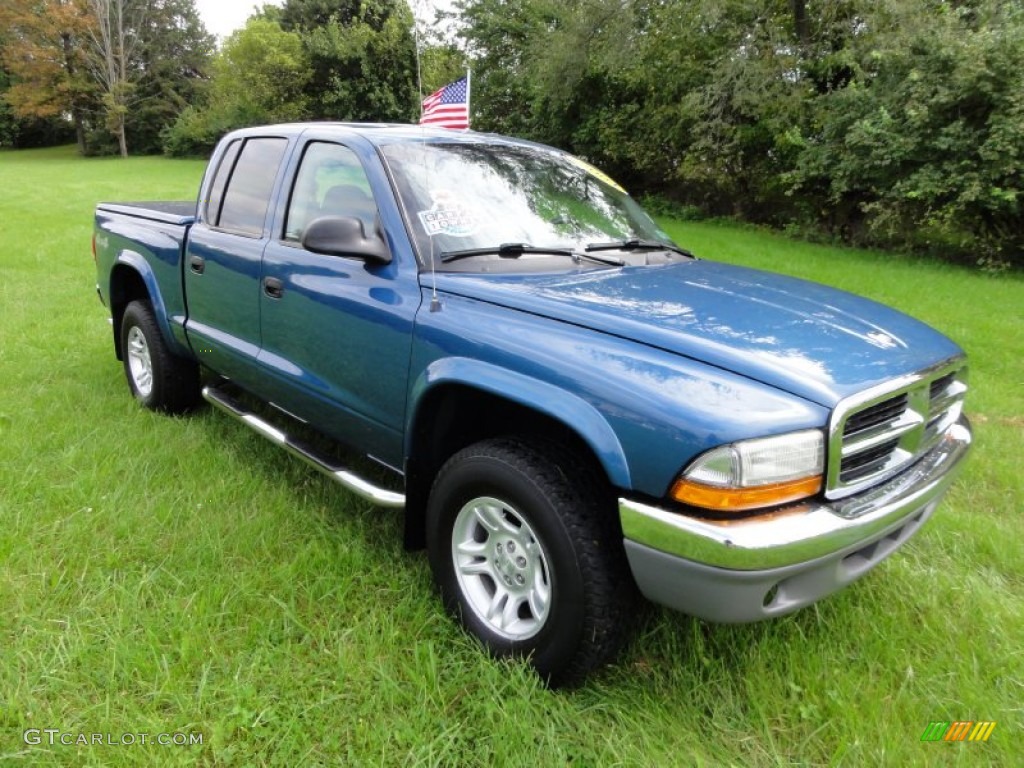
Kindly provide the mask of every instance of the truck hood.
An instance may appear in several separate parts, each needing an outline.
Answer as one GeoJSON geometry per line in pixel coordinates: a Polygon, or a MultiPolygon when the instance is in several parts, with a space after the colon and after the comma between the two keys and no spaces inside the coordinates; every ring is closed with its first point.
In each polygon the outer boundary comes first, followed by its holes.
{"type": "Polygon", "coordinates": [[[956,344],[920,321],[873,301],[807,281],[709,261],[696,261],[663,266],[631,267],[550,275],[438,273],[438,290],[585,327],[698,360],[765,383],[830,408],[842,398],[898,376],[918,371],[962,353],[956,344]]]}

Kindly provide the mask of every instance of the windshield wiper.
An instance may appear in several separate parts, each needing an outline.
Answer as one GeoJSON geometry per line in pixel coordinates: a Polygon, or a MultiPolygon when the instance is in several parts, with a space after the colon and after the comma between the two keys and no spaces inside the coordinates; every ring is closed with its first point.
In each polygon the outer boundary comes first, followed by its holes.
{"type": "Polygon", "coordinates": [[[600,257],[563,247],[556,247],[536,246],[526,243],[506,243],[497,246],[485,247],[445,252],[440,257],[441,263],[449,263],[465,258],[483,255],[497,255],[502,258],[517,258],[525,254],[539,254],[544,255],[567,256],[578,262],[585,258],[603,264],[614,266],[624,266],[625,262],[618,258],[600,257]]]}
{"type": "Polygon", "coordinates": [[[592,243],[586,246],[585,252],[620,250],[624,251],[647,250],[663,250],[675,252],[687,257],[693,258],[693,254],[687,250],[672,244],[654,240],[631,239],[604,243],[592,243]]]}
{"type": "Polygon", "coordinates": [[[483,255],[497,255],[503,258],[517,258],[526,253],[574,256],[572,249],[561,247],[540,247],[525,243],[505,243],[501,245],[444,252],[441,256],[442,263],[447,263],[465,258],[483,255]]]}

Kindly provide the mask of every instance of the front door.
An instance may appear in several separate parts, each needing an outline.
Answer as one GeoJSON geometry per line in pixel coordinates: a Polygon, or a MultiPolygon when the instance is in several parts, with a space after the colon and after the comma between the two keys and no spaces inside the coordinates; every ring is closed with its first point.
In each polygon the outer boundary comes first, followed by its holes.
{"type": "Polygon", "coordinates": [[[360,220],[367,237],[379,236],[378,204],[359,156],[347,146],[327,141],[311,141],[304,146],[280,237],[269,241],[263,256],[263,289],[260,293],[262,347],[258,361],[277,383],[270,397],[275,403],[346,444],[397,468],[401,466],[405,403],[414,317],[421,301],[415,265],[396,260],[387,265],[371,265],[361,259],[317,254],[303,249],[300,242],[305,225],[321,216],[351,216],[360,220]]]}

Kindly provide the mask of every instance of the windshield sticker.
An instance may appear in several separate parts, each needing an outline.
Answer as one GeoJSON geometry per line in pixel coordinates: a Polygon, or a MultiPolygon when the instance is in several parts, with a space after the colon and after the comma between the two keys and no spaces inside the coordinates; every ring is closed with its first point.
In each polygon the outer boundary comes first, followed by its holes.
{"type": "Polygon", "coordinates": [[[569,155],[568,160],[572,163],[592,176],[623,193],[628,194],[624,188],[604,172],[583,160],[577,157],[569,155]]]}
{"type": "Polygon", "coordinates": [[[457,199],[455,195],[448,190],[437,190],[430,193],[434,205],[431,209],[418,212],[420,220],[428,236],[445,235],[460,237],[470,236],[477,231],[480,219],[472,209],[457,199]]]}

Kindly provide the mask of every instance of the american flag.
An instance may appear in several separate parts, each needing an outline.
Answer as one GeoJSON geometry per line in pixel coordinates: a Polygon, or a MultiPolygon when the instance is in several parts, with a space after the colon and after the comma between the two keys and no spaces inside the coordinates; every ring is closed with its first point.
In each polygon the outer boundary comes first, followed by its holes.
{"type": "Polygon", "coordinates": [[[422,101],[423,108],[420,123],[455,129],[469,129],[469,90],[468,77],[464,77],[441,88],[422,101]]]}

